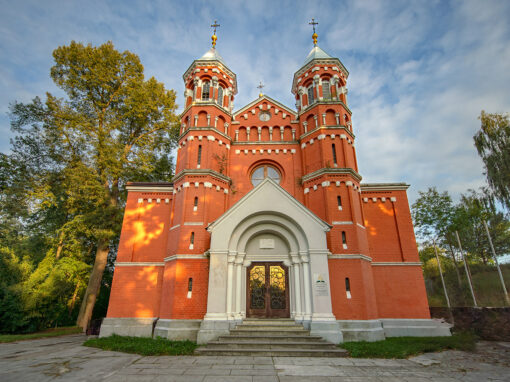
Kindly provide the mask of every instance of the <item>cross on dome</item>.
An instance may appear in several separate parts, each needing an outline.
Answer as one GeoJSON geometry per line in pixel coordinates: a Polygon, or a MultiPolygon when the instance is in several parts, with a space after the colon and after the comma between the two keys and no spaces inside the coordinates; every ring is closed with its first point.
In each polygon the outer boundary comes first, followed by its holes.
{"type": "Polygon", "coordinates": [[[317,38],[318,36],[315,29],[315,26],[319,24],[318,21],[317,23],[313,17],[310,23],[309,21],[309,25],[312,25],[313,29],[313,33],[314,32],[312,36],[314,42],[314,46],[317,46],[317,38]]]}
{"type": "Polygon", "coordinates": [[[211,38],[212,40],[212,45],[214,49],[215,47],[217,38],[216,33],[216,28],[222,26],[216,22],[218,21],[216,19],[212,25],[211,23],[211,27],[214,28],[213,34],[211,38]]]}
{"type": "Polygon", "coordinates": [[[265,85],[264,85],[261,80],[259,84],[257,87],[259,89],[260,93],[259,92],[259,97],[262,97],[263,96],[262,89],[263,89],[265,85]]]}

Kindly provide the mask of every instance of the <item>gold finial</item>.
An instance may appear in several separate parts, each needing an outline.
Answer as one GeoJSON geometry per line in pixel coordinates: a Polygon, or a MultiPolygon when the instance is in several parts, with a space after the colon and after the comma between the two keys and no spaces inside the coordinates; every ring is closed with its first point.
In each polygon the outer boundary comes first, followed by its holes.
{"type": "Polygon", "coordinates": [[[216,21],[215,19],[214,24],[211,25],[212,28],[214,28],[213,34],[211,38],[212,40],[212,45],[214,49],[215,47],[217,38],[216,33],[216,28],[221,26],[217,23],[217,19],[216,21]]]}
{"type": "Polygon", "coordinates": [[[263,97],[262,88],[266,85],[264,85],[261,80],[259,84],[257,87],[258,88],[260,92],[259,94],[259,98],[262,97],[263,97]]]}
{"type": "Polygon", "coordinates": [[[317,40],[318,36],[315,30],[315,25],[318,25],[318,22],[315,21],[313,17],[310,23],[308,24],[313,26],[313,32],[314,32],[312,36],[314,44],[314,46],[317,46],[317,40]]]}

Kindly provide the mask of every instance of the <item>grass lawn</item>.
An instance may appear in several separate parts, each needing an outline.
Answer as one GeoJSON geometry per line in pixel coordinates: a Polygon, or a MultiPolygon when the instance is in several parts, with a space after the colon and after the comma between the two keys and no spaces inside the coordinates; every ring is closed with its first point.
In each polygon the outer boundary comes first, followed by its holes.
{"type": "Polygon", "coordinates": [[[24,340],[28,340],[41,338],[52,337],[71,334],[82,333],[82,328],[78,327],[64,327],[60,328],[49,329],[44,331],[26,334],[0,334],[0,343],[12,342],[24,340]]]}
{"type": "Polygon", "coordinates": [[[122,352],[138,354],[146,356],[159,355],[192,355],[198,344],[188,340],[184,341],[172,341],[158,337],[157,339],[137,337],[132,337],[113,335],[112,336],[87,340],[83,345],[85,346],[96,347],[105,350],[118,351],[122,352]]]}
{"type": "Polygon", "coordinates": [[[348,342],[338,345],[347,350],[352,358],[403,358],[428,352],[434,352],[451,349],[469,351],[474,350],[476,342],[476,337],[470,333],[458,333],[448,337],[399,337],[387,338],[386,340],[374,342],[348,342]]]}

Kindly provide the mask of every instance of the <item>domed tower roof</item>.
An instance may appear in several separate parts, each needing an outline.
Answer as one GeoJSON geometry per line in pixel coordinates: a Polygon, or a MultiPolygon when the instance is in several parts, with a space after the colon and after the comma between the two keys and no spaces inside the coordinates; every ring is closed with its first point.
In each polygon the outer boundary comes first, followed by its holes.
{"type": "Polygon", "coordinates": [[[318,46],[314,46],[308,55],[303,65],[305,65],[315,59],[324,59],[333,58],[318,46]]]}
{"type": "Polygon", "coordinates": [[[201,58],[198,59],[201,61],[218,61],[222,63],[222,64],[226,66],[226,64],[224,60],[214,47],[213,47],[207,51],[201,58]]]}

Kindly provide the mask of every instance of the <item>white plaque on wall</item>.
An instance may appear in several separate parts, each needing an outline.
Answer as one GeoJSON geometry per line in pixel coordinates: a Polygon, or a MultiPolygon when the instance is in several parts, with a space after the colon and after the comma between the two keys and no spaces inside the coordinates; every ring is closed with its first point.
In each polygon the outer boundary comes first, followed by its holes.
{"type": "Polygon", "coordinates": [[[329,289],[328,284],[323,274],[314,274],[313,281],[314,282],[313,286],[314,294],[317,296],[329,296],[329,289]]]}
{"type": "Polygon", "coordinates": [[[259,244],[259,248],[262,249],[274,249],[275,247],[275,243],[274,239],[260,239],[259,244]]]}

